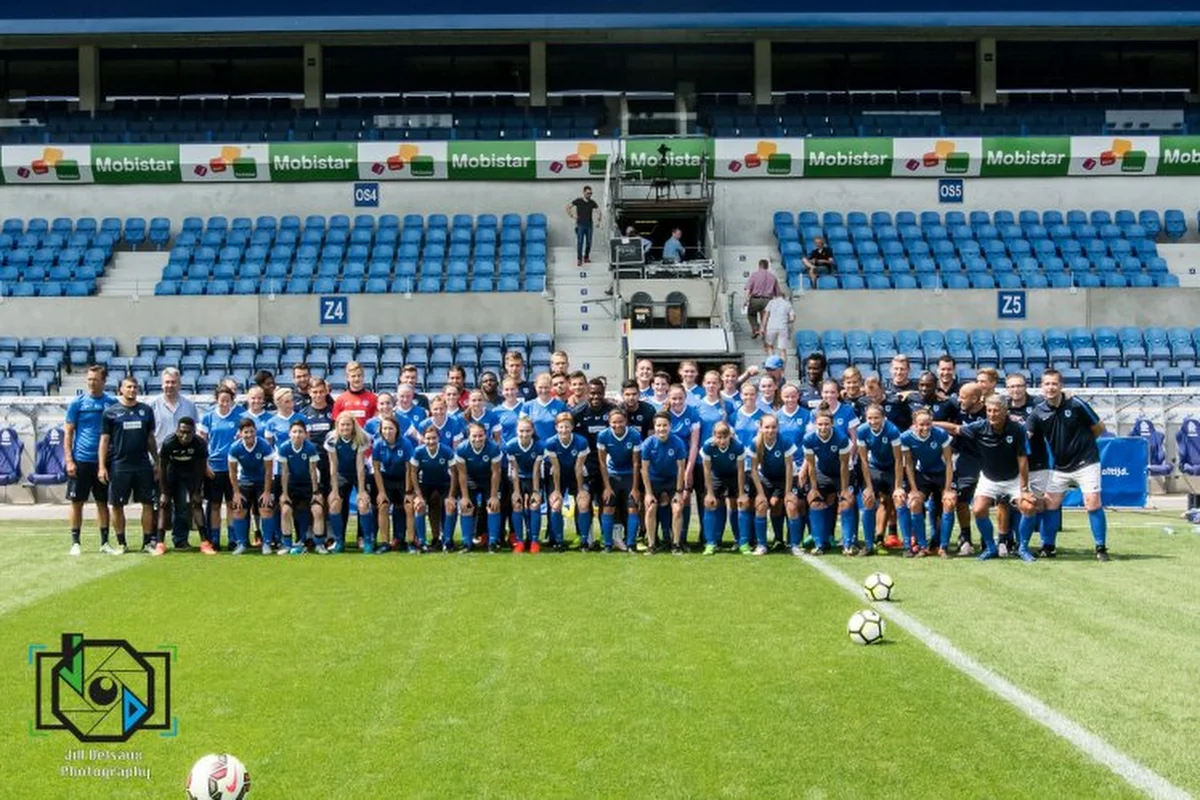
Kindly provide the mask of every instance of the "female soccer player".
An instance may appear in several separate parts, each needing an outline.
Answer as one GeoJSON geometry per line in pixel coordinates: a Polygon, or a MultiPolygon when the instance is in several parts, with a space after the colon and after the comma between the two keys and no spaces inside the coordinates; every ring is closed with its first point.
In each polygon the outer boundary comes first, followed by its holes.
{"type": "Polygon", "coordinates": [[[282,547],[277,553],[299,555],[306,552],[306,543],[316,548],[315,542],[323,542],[323,511],[319,496],[319,478],[318,465],[321,459],[319,451],[308,439],[307,426],[303,420],[297,419],[290,425],[288,439],[277,446],[276,456],[280,469],[280,498],[282,537],[282,547]],[[311,515],[311,519],[302,518],[305,510],[311,515]]]}
{"type": "Polygon", "coordinates": [[[267,421],[271,416],[273,412],[267,409],[265,394],[262,387],[257,385],[250,387],[246,394],[246,415],[253,420],[261,433],[267,421]]]}
{"type": "Polygon", "coordinates": [[[488,439],[499,444],[501,440],[502,431],[497,413],[488,408],[486,398],[482,390],[477,389],[470,392],[467,407],[459,416],[460,422],[464,425],[479,424],[483,426],[487,434],[488,439]]]}
{"type": "MultiPolygon", "coordinates": [[[[671,432],[687,445],[687,458],[685,466],[685,487],[689,492],[696,491],[703,493],[703,469],[699,459],[699,449],[703,441],[700,435],[701,423],[695,406],[689,404],[689,395],[685,387],[680,384],[674,384],[669,389],[665,410],[671,420],[671,432]]],[[[691,504],[684,504],[680,543],[681,547],[687,548],[687,536],[691,518],[691,504]]]]}
{"type": "Polygon", "coordinates": [[[693,403],[706,395],[706,389],[698,383],[700,375],[697,362],[690,360],[685,360],[680,362],[678,370],[681,384],[687,393],[689,405],[693,403]]]}
{"type": "MultiPolygon", "coordinates": [[[[502,453],[498,444],[493,440],[488,426],[473,420],[468,427],[468,440],[459,446],[456,455],[460,493],[459,510],[461,517],[463,551],[470,551],[475,543],[477,524],[482,517],[486,519],[488,553],[499,552],[502,521],[499,497],[501,486],[502,453]]],[[[476,391],[471,393],[471,403],[482,397],[482,393],[476,391]]]]}
{"type": "Polygon", "coordinates": [[[669,413],[659,412],[654,419],[654,435],[642,444],[641,454],[642,478],[645,495],[648,554],[654,553],[657,545],[657,532],[661,529],[671,529],[673,554],[682,554],[680,543],[683,509],[687,502],[685,483],[685,469],[688,447],[682,440],[671,434],[671,421],[669,413]]]}
{"type": "Polygon", "coordinates": [[[522,398],[518,382],[511,378],[505,378],[502,384],[502,402],[492,409],[500,426],[501,443],[507,443],[516,437],[518,424],[525,402],[522,398]]]}
{"type": "MultiPolygon", "coordinates": [[[[836,428],[833,414],[823,400],[814,420],[815,429],[803,438],[803,448],[810,481],[810,489],[808,497],[810,513],[810,527],[814,540],[813,555],[820,555],[827,551],[832,539],[833,517],[829,514],[830,506],[837,504],[844,530],[856,531],[854,499],[850,484],[850,456],[853,446],[848,436],[836,428]]],[[[852,551],[843,550],[843,555],[853,555],[852,551]]]]}
{"type": "Polygon", "coordinates": [[[570,494],[575,500],[576,525],[581,549],[586,551],[590,546],[591,513],[591,499],[584,480],[585,463],[589,450],[585,436],[574,433],[574,421],[570,412],[562,412],[556,418],[556,435],[543,442],[543,457],[550,465],[549,488],[550,535],[552,549],[561,553],[565,548],[563,509],[565,495],[570,494]]]}
{"type": "MultiPolygon", "coordinates": [[[[908,483],[907,502],[912,521],[911,530],[916,533],[917,542],[914,548],[906,539],[904,543],[904,557],[928,555],[924,518],[926,498],[933,498],[935,505],[943,509],[941,520],[938,555],[943,558],[950,557],[949,538],[953,528],[957,499],[953,483],[952,445],[950,435],[940,428],[934,427],[932,413],[923,407],[915,412],[912,429],[901,434],[901,446],[904,468],[908,483]]],[[[903,494],[896,492],[897,505],[904,501],[903,494]]]]}
{"type": "Polygon", "coordinates": [[[721,381],[721,396],[730,402],[735,406],[740,405],[741,401],[740,390],[740,373],[738,367],[733,364],[726,364],[721,367],[720,373],[721,381]]]}
{"type": "Polygon", "coordinates": [[[827,409],[833,421],[835,428],[853,441],[858,423],[858,419],[852,404],[841,402],[841,389],[838,383],[832,380],[827,380],[822,383],[821,396],[821,402],[827,409]]]}
{"type": "Polygon", "coordinates": [[[671,377],[667,372],[659,371],[654,374],[651,386],[652,390],[651,395],[645,398],[647,402],[654,406],[656,410],[661,410],[665,405],[668,399],[667,395],[671,384],[671,377]]]}
{"type": "Polygon", "coordinates": [[[216,406],[203,414],[197,433],[207,440],[209,473],[206,489],[206,499],[209,505],[208,520],[208,539],[200,545],[204,554],[214,554],[220,547],[221,515],[223,502],[230,527],[229,536],[231,547],[235,544],[233,530],[232,486],[229,475],[228,456],[230,447],[239,437],[238,426],[246,411],[234,404],[235,393],[226,387],[219,387],[216,393],[216,406]]]}
{"type": "Polygon", "coordinates": [[[384,419],[395,419],[395,399],[393,395],[387,392],[380,392],[376,398],[376,416],[366,421],[364,425],[364,429],[368,436],[373,439],[379,436],[380,426],[384,419]]]}
{"type": "Polygon", "coordinates": [[[327,437],[325,447],[330,465],[332,483],[328,499],[330,527],[332,535],[332,552],[341,554],[345,549],[346,519],[344,509],[349,500],[351,492],[357,490],[357,510],[360,517],[360,525],[366,523],[367,530],[363,530],[363,552],[369,554],[374,552],[375,534],[371,511],[372,505],[366,477],[365,461],[370,442],[365,432],[358,424],[353,411],[347,410],[338,415],[334,429],[327,437]]]}
{"type": "MultiPolygon", "coordinates": [[[[414,454],[414,448],[409,437],[400,434],[398,418],[380,420],[378,437],[371,444],[371,457],[373,478],[375,482],[378,513],[378,527],[381,533],[380,551],[385,553],[389,540],[397,551],[404,546],[409,528],[408,520],[412,513],[412,504],[407,495],[409,466],[414,454]]],[[[410,545],[410,552],[415,550],[415,545],[410,545]]]]}
{"type": "Polygon", "coordinates": [[[411,437],[415,443],[419,443],[419,432],[417,428],[422,421],[427,418],[428,412],[417,401],[417,396],[414,388],[407,384],[402,383],[397,387],[395,408],[393,414],[397,417],[402,436],[409,435],[405,433],[411,430],[411,437]]]}
{"type": "MultiPolygon", "coordinates": [[[[743,383],[740,391],[741,403],[731,421],[731,426],[735,435],[747,452],[743,470],[749,471],[750,467],[749,451],[753,446],[759,430],[759,425],[764,413],[758,406],[758,389],[753,383],[743,383]]],[[[744,510],[739,510],[734,527],[734,532],[739,544],[748,541],[753,529],[754,515],[752,506],[744,510]]],[[[745,486],[749,489],[753,480],[747,476],[745,486]]]]}
{"type": "Polygon", "coordinates": [[[641,493],[639,488],[641,433],[629,427],[626,413],[618,407],[609,412],[609,428],[596,435],[600,474],[603,486],[601,521],[601,528],[604,552],[611,552],[614,547],[614,532],[618,514],[624,512],[624,538],[615,542],[616,550],[634,553],[640,523],[641,493]]]}
{"type": "Polygon", "coordinates": [[[760,421],[759,433],[750,452],[752,465],[751,474],[755,516],[754,525],[756,545],[751,552],[747,533],[743,532],[743,542],[738,545],[743,554],[765,555],[768,551],[767,538],[768,515],[772,521],[777,541],[782,541],[782,530],[785,513],[788,520],[788,537],[794,553],[799,554],[800,546],[798,518],[799,510],[793,490],[795,446],[788,444],[779,437],[778,419],[772,414],[765,414],[760,421]]]}
{"type": "Polygon", "coordinates": [[[435,395],[430,401],[430,415],[418,425],[418,429],[421,433],[423,439],[424,432],[430,429],[434,430],[443,446],[452,453],[463,440],[464,433],[460,420],[455,416],[450,416],[448,403],[445,397],[441,395],[435,395]]]}
{"type": "Polygon", "coordinates": [[[429,552],[426,537],[426,516],[432,514],[432,536],[440,540],[443,552],[451,552],[453,548],[453,533],[456,520],[456,507],[454,496],[456,456],[440,439],[436,428],[427,425],[423,433],[424,445],[416,450],[410,463],[409,484],[413,489],[414,530],[420,552],[429,552]]]}
{"type": "MultiPolygon", "coordinates": [[[[700,422],[699,443],[701,447],[711,439],[717,422],[729,422],[736,412],[736,407],[721,395],[721,385],[719,372],[709,371],[704,376],[701,395],[691,403],[700,422]]],[[[697,511],[697,518],[704,520],[706,495],[705,486],[706,475],[702,458],[698,457],[692,476],[692,485],[697,511]]]]}
{"type": "Polygon", "coordinates": [[[654,363],[648,359],[641,359],[637,361],[635,368],[635,379],[638,383],[640,395],[642,399],[647,399],[653,395],[653,379],[655,374],[654,363]]]}
{"type": "MultiPolygon", "coordinates": [[[[296,422],[305,422],[304,416],[295,411],[293,390],[286,387],[276,387],[273,394],[275,413],[267,417],[260,431],[264,439],[276,450],[289,441],[291,426],[296,422]]],[[[281,537],[281,511],[280,494],[284,484],[281,480],[274,482],[275,502],[272,515],[261,518],[267,532],[263,538],[278,543],[281,537]]]]}
{"type": "Polygon", "coordinates": [[[538,553],[540,548],[539,541],[541,518],[541,455],[543,451],[536,439],[532,420],[523,417],[516,423],[516,436],[505,443],[505,452],[509,467],[512,496],[513,553],[523,553],[528,545],[530,553],[538,553]]]}
{"type": "Polygon", "coordinates": [[[759,394],[758,401],[758,407],[765,413],[771,414],[780,407],[781,403],[779,395],[779,387],[774,377],[770,375],[763,375],[759,382],[758,389],[759,394]]]}
{"type": "Polygon", "coordinates": [[[522,409],[521,416],[527,417],[533,422],[536,439],[541,443],[553,437],[556,431],[556,420],[559,414],[569,410],[563,402],[554,396],[552,389],[552,379],[548,373],[543,373],[536,376],[534,385],[536,394],[535,399],[526,402],[522,409]]]}
{"type": "MultiPolygon", "coordinates": [[[[234,516],[234,555],[242,555],[248,546],[251,508],[258,508],[269,515],[272,506],[273,470],[274,451],[267,442],[257,435],[257,428],[253,419],[246,415],[238,424],[238,440],[230,445],[227,457],[228,471],[232,489],[232,504],[234,516]]],[[[261,549],[264,555],[271,554],[270,544],[264,542],[261,549]]]]}
{"type": "Polygon", "coordinates": [[[704,501],[703,525],[705,540],[704,555],[714,555],[722,542],[727,520],[733,520],[739,511],[750,511],[750,500],[746,492],[744,463],[746,449],[733,435],[732,429],[727,422],[719,421],[713,427],[712,436],[706,441],[701,451],[706,491],[704,501]]]}
{"type": "MultiPolygon", "coordinates": [[[[864,423],[855,431],[862,488],[859,499],[866,556],[874,554],[876,528],[885,526],[890,507],[894,505],[893,494],[898,487],[895,477],[897,468],[902,464],[901,433],[894,425],[886,420],[882,408],[874,403],[866,408],[864,423]]],[[[852,549],[855,542],[846,540],[847,531],[843,529],[843,549],[852,549]]]]}

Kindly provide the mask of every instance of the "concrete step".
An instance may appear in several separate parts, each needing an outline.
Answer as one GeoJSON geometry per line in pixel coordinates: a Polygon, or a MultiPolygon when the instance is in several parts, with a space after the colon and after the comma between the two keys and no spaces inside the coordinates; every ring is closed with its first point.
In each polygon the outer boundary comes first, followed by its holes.
{"type": "Polygon", "coordinates": [[[122,251],[115,254],[104,278],[99,281],[98,294],[104,296],[144,296],[153,294],[155,284],[159,281],[168,257],[166,252],[150,251],[122,251]]]}

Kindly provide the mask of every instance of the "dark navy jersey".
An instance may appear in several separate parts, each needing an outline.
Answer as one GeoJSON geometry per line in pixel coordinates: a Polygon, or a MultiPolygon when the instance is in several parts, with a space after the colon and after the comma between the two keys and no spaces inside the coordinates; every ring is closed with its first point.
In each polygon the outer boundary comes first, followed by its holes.
{"type": "Polygon", "coordinates": [[[1076,397],[1063,397],[1057,407],[1052,407],[1045,399],[1038,403],[1030,413],[1027,425],[1030,435],[1043,437],[1055,470],[1069,472],[1100,462],[1097,442],[1091,428],[1100,421],[1090,405],[1076,397]]]}
{"type": "Polygon", "coordinates": [[[457,460],[465,465],[469,484],[489,492],[491,488],[492,471],[493,465],[500,462],[502,458],[501,447],[490,438],[485,441],[483,448],[477,451],[469,441],[460,445],[456,452],[457,460]]]}
{"type": "Polygon", "coordinates": [[[608,429],[608,420],[610,412],[616,406],[605,400],[599,409],[593,409],[590,403],[586,402],[577,405],[571,412],[574,420],[575,432],[584,436],[589,447],[587,459],[588,470],[590,474],[598,474],[599,463],[596,445],[598,435],[608,429]]]}
{"type": "Polygon", "coordinates": [[[652,484],[676,484],[679,467],[678,462],[687,462],[688,446],[676,436],[671,435],[664,441],[655,436],[648,439],[642,443],[641,455],[643,463],[649,466],[649,473],[652,484]]]}
{"type": "Polygon", "coordinates": [[[522,480],[529,480],[533,479],[536,462],[544,451],[536,439],[532,440],[528,448],[522,448],[519,439],[515,437],[508,440],[504,447],[506,456],[509,461],[516,464],[518,473],[518,478],[522,480]]]}
{"type": "Polygon", "coordinates": [[[629,427],[639,431],[644,440],[652,435],[653,427],[653,418],[657,412],[651,404],[643,400],[639,400],[637,409],[631,410],[626,404],[622,404],[621,408],[626,415],[629,427]]]}
{"type": "Polygon", "coordinates": [[[230,446],[227,459],[230,464],[230,472],[234,463],[238,465],[238,478],[237,482],[239,486],[260,486],[264,485],[268,469],[275,458],[274,450],[262,437],[256,437],[253,445],[247,448],[243,440],[239,439],[230,446]]]}
{"type": "Polygon", "coordinates": [[[103,411],[101,432],[110,436],[108,452],[110,471],[117,472],[150,469],[149,449],[155,429],[154,413],[147,404],[137,402],[128,407],[118,401],[103,411]]]}
{"type": "Polygon", "coordinates": [[[758,458],[758,471],[762,477],[776,484],[782,484],[786,477],[786,470],[789,461],[795,462],[796,446],[787,442],[781,436],[776,436],[773,442],[767,443],[761,433],[750,452],[758,458]]]}
{"type": "Polygon", "coordinates": [[[885,394],[885,398],[881,404],[886,419],[893,424],[902,432],[912,427],[913,409],[911,404],[900,399],[898,394],[885,394]]]}
{"type": "Polygon", "coordinates": [[[170,433],[160,447],[160,466],[169,476],[189,480],[198,480],[204,477],[208,454],[207,445],[201,437],[193,436],[187,445],[182,444],[175,433],[170,433]]]}
{"type": "Polygon", "coordinates": [[[951,435],[941,428],[931,428],[928,436],[922,440],[913,429],[903,432],[900,439],[902,451],[909,454],[914,470],[918,475],[933,476],[940,481],[946,473],[944,453],[951,448],[951,435]]]}
{"type": "Polygon", "coordinates": [[[334,428],[334,420],[332,414],[332,406],[327,403],[324,408],[318,409],[311,405],[307,406],[302,413],[309,435],[310,441],[317,442],[324,442],[329,432],[334,428]]]}
{"type": "Polygon", "coordinates": [[[736,437],[731,437],[729,444],[725,449],[721,449],[713,439],[707,440],[701,449],[702,459],[709,464],[711,473],[715,477],[731,485],[735,485],[738,473],[743,471],[743,465],[745,457],[745,448],[736,437]]]}
{"type": "Polygon", "coordinates": [[[310,464],[319,463],[321,459],[320,454],[315,445],[308,441],[304,441],[299,449],[295,448],[290,440],[284,440],[276,449],[276,461],[280,468],[286,462],[288,470],[288,487],[295,486],[311,487],[310,464]]]}
{"type": "MultiPolygon", "coordinates": [[[[958,456],[955,462],[955,474],[957,478],[973,478],[979,475],[981,467],[981,458],[978,445],[974,440],[960,435],[952,438],[953,447],[958,456]]],[[[986,421],[986,406],[981,406],[977,411],[964,411],[955,397],[950,402],[954,404],[958,418],[958,422],[963,426],[982,421],[986,421]]]]}
{"type": "Polygon", "coordinates": [[[85,393],[75,398],[68,407],[66,415],[66,422],[75,425],[72,457],[79,463],[97,463],[99,443],[102,432],[102,420],[105,410],[118,402],[114,396],[107,394],[96,397],[85,393]]]}
{"type": "Polygon", "coordinates": [[[815,457],[816,468],[818,473],[834,480],[840,480],[840,456],[851,453],[852,447],[849,437],[835,427],[828,439],[822,439],[816,431],[812,431],[803,438],[803,451],[806,456],[811,454],[815,457]]]}
{"type": "Polygon", "coordinates": [[[1001,430],[996,431],[987,419],[974,421],[960,429],[960,437],[974,444],[978,455],[982,474],[992,481],[999,482],[1015,479],[1019,474],[1019,457],[1029,455],[1029,441],[1024,426],[1011,419],[1006,420],[1001,430]]]}
{"type": "Polygon", "coordinates": [[[927,402],[921,395],[913,395],[908,401],[910,420],[920,409],[929,409],[933,422],[942,422],[959,424],[961,420],[960,409],[956,398],[942,399],[936,399],[932,402],[927,402]]]}
{"type": "Polygon", "coordinates": [[[620,438],[610,429],[601,432],[597,437],[596,444],[598,455],[603,455],[605,459],[605,466],[610,476],[630,476],[634,474],[634,457],[640,450],[643,439],[639,431],[631,427],[627,427],[625,435],[620,438]]]}
{"type": "Polygon", "coordinates": [[[517,386],[517,390],[523,401],[533,401],[537,396],[536,388],[533,383],[526,381],[522,381],[517,386]]]}
{"type": "Polygon", "coordinates": [[[417,467],[417,482],[423,490],[439,490],[443,491],[449,488],[451,484],[451,471],[457,463],[457,459],[453,452],[439,443],[433,453],[425,446],[418,447],[413,456],[412,461],[417,467]]]}
{"type": "Polygon", "coordinates": [[[341,438],[337,432],[333,431],[327,437],[324,444],[325,452],[335,454],[337,465],[337,473],[339,477],[353,484],[357,483],[357,454],[361,451],[365,452],[369,449],[369,445],[356,445],[353,438],[348,440],[341,438]]]}
{"type": "Polygon", "coordinates": [[[415,449],[411,440],[401,435],[397,437],[395,443],[390,445],[379,436],[373,441],[371,449],[371,458],[374,470],[383,476],[384,480],[402,482],[406,480],[408,466],[412,459],[415,449]]]}
{"type": "Polygon", "coordinates": [[[822,388],[820,384],[812,384],[802,383],[800,386],[800,404],[815,410],[822,400],[821,393],[822,388]]]}
{"type": "Polygon", "coordinates": [[[872,469],[886,472],[895,471],[895,454],[893,448],[899,445],[901,435],[899,429],[891,423],[885,420],[879,431],[873,430],[870,425],[865,423],[859,426],[857,430],[857,442],[859,447],[865,447],[868,455],[868,466],[872,469]]]}

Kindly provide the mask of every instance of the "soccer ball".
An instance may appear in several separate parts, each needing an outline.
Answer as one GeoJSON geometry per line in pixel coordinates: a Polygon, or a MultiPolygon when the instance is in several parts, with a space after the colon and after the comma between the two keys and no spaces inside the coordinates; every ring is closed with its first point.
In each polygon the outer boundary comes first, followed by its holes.
{"type": "Polygon", "coordinates": [[[894,584],[893,580],[888,574],[877,572],[868,576],[865,580],[863,586],[864,594],[868,600],[877,601],[885,601],[890,600],[894,589],[894,584]]]}
{"type": "Polygon", "coordinates": [[[246,797],[250,789],[250,777],[241,761],[234,756],[226,754],[212,754],[202,757],[192,768],[187,778],[186,789],[188,800],[241,800],[246,797]]]}
{"type": "Polygon", "coordinates": [[[884,621],[878,613],[872,610],[862,610],[853,614],[849,620],[847,628],[850,639],[857,644],[864,645],[872,644],[881,640],[884,634],[884,621]]]}

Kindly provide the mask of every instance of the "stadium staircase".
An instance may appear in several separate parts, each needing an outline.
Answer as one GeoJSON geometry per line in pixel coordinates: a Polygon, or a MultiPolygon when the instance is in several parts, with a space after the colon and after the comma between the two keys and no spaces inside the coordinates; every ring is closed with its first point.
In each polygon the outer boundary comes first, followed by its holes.
{"type": "Polygon", "coordinates": [[[155,284],[161,279],[165,254],[154,250],[138,251],[120,250],[115,253],[108,272],[98,283],[98,295],[112,297],[153,296],[155,284]]]}
{"type": "Polygon", "coordinates": [[[553,293],[556,347],[570,354],[572,368],[581,369],[589,375],[605,376],[612,385],[624,374],[620,349],[620,323],[611,292],[613,285],[606,244],[594,241],[592,250],[593,262],[577,267],[574,247],[551,247],[549,268],[553,293]]]}
{"type": "MultiPolygon", "coordinates": [[[[779,262],[778,252],[768,246],[755,247],[721,247],[719,261],[724,287],[728,300],[725,306],[725,328],[734,334],[734,349],[745,355],[745,365],[760,363],[764,355],[761,340],[752,339],[748,320],[742,309],[745,303],[744,287],[750,274],[757,269],[757,262],[764,257],[770,260],[772,271],[782,286],[786,286],[786,277],[779,262]]],[[[797,308],[798,323],[800,312],[800,303],[803,297],[802,292],[792,292],[793,300],[797,308]]],[[[789,363],[787,375],[795,375],[795,365],[789,363]]]]}

